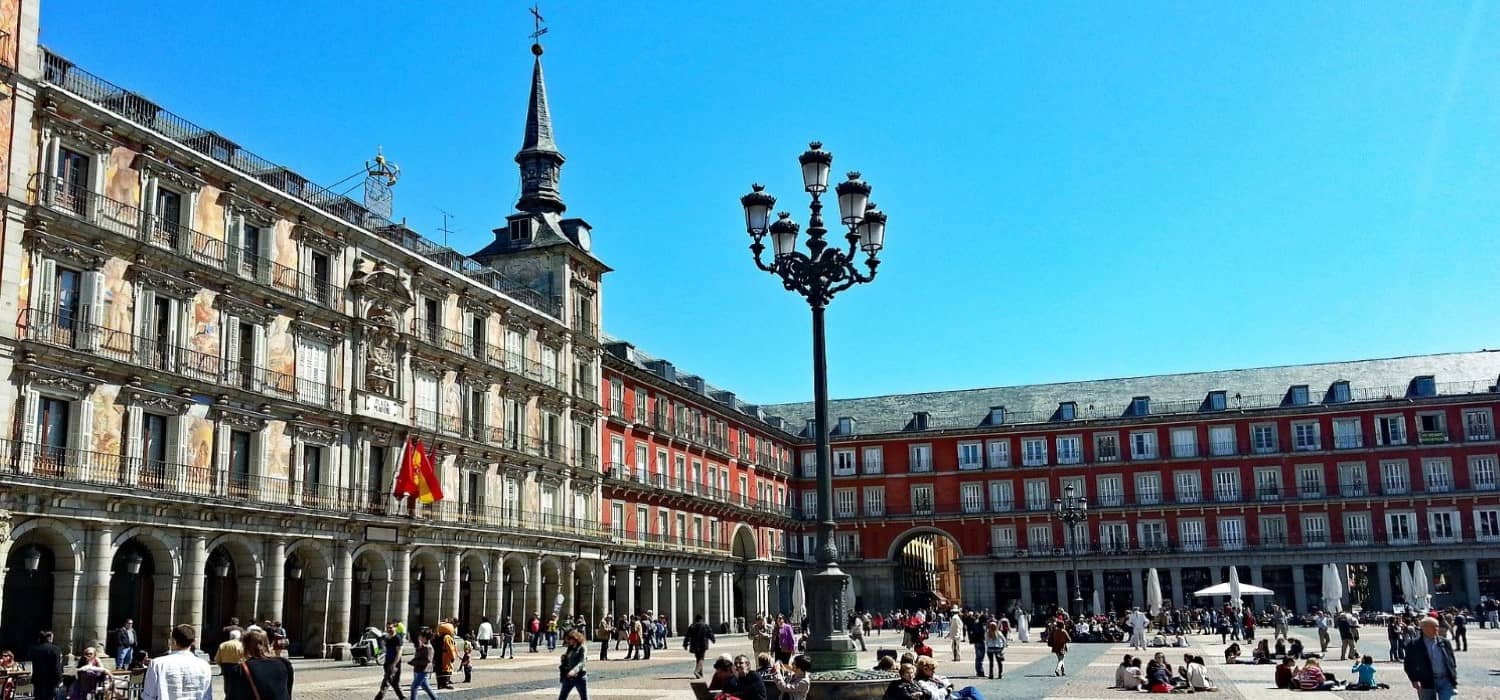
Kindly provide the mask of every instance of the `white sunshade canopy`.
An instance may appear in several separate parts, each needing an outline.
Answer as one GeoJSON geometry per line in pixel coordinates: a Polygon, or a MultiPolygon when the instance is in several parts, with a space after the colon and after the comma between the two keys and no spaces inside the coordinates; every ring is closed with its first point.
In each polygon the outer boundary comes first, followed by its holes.
{"type": "MultiPolygon", "coordinates": [[[[1198,590],[1192,594],[1196,597],[1230,596],[1230,584],[1226,582],[1198,590]]],[[[1243,596],[1270,596],[1275,594],[1269,589],[1249,584],[1239,583],[1239,594],[1243,596]]]]}

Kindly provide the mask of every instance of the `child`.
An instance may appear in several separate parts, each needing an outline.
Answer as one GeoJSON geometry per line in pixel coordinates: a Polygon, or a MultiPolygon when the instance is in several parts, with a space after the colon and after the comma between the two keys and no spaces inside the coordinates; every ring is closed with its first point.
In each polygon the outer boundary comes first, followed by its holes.
{"type": "Polygon", "coordinates": [[[1350,670],[1356,677],[1355,683],[1347,686],[1346,690],[1374,690],[1381,684],[1377,684],[1375,680],[1376,669],[1373,665],[1373,658],[1369,655],[1364,655],[1350,670]]]}
{"type": "Polygon", "coordinates": [[[472,677],[472,667],[471,660],[473,648],[475,647],[475,638],[472,632],[461,639],[461,648],[460,663],[464,676],[463,683],[471,683],[472,677]]]}

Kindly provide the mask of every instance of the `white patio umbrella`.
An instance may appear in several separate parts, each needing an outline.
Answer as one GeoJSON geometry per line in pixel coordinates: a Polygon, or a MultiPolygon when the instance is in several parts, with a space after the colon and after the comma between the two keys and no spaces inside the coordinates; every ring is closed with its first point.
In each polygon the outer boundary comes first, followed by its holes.
{"type": "Polygon", "coordinates": [[[1242,609],[1243,604],[1241,599],[1242,593],[1242,587],[1237,570],[1236,566],[1229,566],[1228,593],[1231,607],[1236,610],[1242,609]]]}
{"type": "Polygon", "coordinates": [[[1426,611],[1430,604],[1430,592],[1427,575],[1422,562],[1417,560],[1412,569],[1414,592],[1412,597],[1419,610],[1426,611]]]}
{"type": "Polygon", "coordinates": [[[1157,570],[1154,567],[1149,569],[1146,587],[1146,604],[1149,611],[1152,616],[1160,614],[1163,604],[1163,598],[1157,570]]]}
{"type": "Polygon", "coordinates": [[[1402,562],[1400,566],[1400,579],[1401,591],[1406,604],[1410,608],[1415,608],[1416,604],[1414,596],[1416,592],[1411,568],[1408,562],[1402,562]]]}
{"type": "MultiPolygon", "coordinates": [[[[1192,594],[1196,597],[1219,597],[1230,596],[1229,583],[1221,583],[1198,590],[1192,594]]],[[[1240,584],[1240,592],[1241,596],[1273,596],[1275,591],[1250,584],[1240,584]]]]}
{"type": "Polygon", "coordinates": [[[1101,589],[1095,588],[1092,595],[1093,611],[1093,615],[1100,615],[1104,614],[1101,589]]]}
{"type": "Polygon", "coordinates": [[[1342,585],[1337,572],[1337,568],[1333,563],[1324,564],[1322,580],[1322,590],[1323,606],[1328,612],[1337,613],[1342,611],[1341,601],[1343,596],[1342,585]]]}
{"type": "Polygon", "coordinates": [[[794,624],[800,624],[801,620],[807,615],[806,600],[806,595],[802,572],[800,569],[795,572],[792,589],[792,611],[794,624]]]}

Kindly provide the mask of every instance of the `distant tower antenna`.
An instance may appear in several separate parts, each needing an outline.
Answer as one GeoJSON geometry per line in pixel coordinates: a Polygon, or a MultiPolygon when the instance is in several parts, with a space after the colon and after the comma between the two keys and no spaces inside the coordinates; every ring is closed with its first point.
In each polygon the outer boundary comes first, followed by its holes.
{"type": "Polygon", "coordinates": [[[365,163],[366,177],[364,185],[365,208],[386,219],[391,219],[393,206],[392,188],[400,178],[400,167],[383,157],[383,148],[378,146],[376,158],[365,163]]]}
{"type": "Polygon", "coordinates": [[[438,208],[438,210],[441,214],[442,218],[442,225],[439,230],[443,233],[443,244],[445,248],[448,247],[448,234],[456,232],[449,228],[449,219],[456,219],[456,216],[445,210],[438,208]]]}

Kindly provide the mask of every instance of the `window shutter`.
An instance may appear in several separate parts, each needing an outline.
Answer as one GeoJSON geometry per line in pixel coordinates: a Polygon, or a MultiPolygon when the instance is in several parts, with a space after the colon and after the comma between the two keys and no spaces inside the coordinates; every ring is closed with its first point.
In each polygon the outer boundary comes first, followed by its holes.
{"type": "Polygon", "coordinates": [[[155,292],[150,289],[139,289],[135,300],[136,310],[136,324],[135,335],[142,340],[137,342],[138,352],[146,354],[137,360],[142,364],[150,365],[151,355],[159,351],[155,346],[155,340],[151,333],[151,329],[155,327],[155,292]]]}
{"type": "Polygon", "coordinates": [[[274,240],[276,236],[276,226],[273,224],[262,228],[259,237],[257,255],[259,259],[257,266],[257,279],[265,284],[271,283],[272,279],[271,271],[274,240]]]}
{"type": "Polygon", "coordinates": [[[187,486],[188,473],[183,465],[181,432],[183,427],[183,419],[179,416],[171,416],[166,419],[166,430],[165,471],[167,478],[171,479],[179,491],[187,486]]]}
{"type": "Polygon", "coordinates": [[[97,350],[100,340],[102,326],[104,321],[103,304],[103,292],[104,284],[102,271],[92,270],[82,273],[80,294],[83,305],[80,316],[80,328],[77,340],[77,347],[90,351],[97,350]]]}
{"type": "Polygon", "coordinates": [[[260,325],[253,326],[252,349],[252,358],[253,364],[257,371],[265,366],[266,362],[267,345],[266,328],[260,325]]]}
{"type": "Polygon", "coordinates": [[[56,306],[56,262],[51,260],[42,260],[38,266],[35,278],[36,294],[34,307],[40,315],[40,318],[34,315],[30,322],[34,325],[44,328],[49,328],[55,325],[56,306]]]}
{"type": "Polygon", "coordinates": [[[216,482],[222,484],[227,482],[232,471],[231,456],[231,430],[227,426],[219,425],[215,427],[215,444],[217,468],[216,473],[216,482]]]}
{"type": "Polygon", "coordinates": [[[169,301],[167,305],[167,321],[166,342],[168,347],[160,349],[165,360],[165,370],[177,372],[180,351],[178,349],[182,344],[180,334],[180,329],[182,325],[182,314],[183,304],[174,299],[169,301]]]}
{"type": "Polygon", "coordinates": [[[221,355],[224,365],[223,373],[227,381],[234,382],[238,381],[239,348],[241,343],[239,321],[237,317],[225,314],[220,317],[224,332],[223,344],[221,348],[221,355]]]}
{"type": "Polygon", "coordinates": [[[41,406],[40,395],[34,389],[27,389],[22,394],[23,405],[22,440],[25,444],[33,444],[39,440],[39,415],[41,406]]]}

